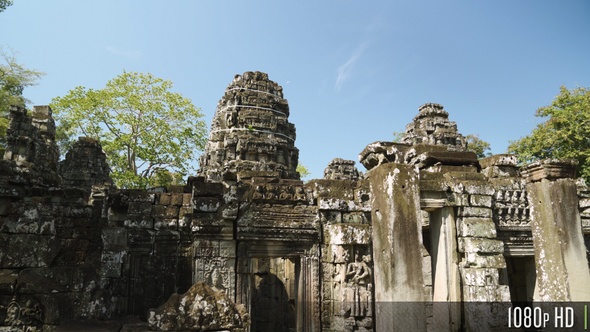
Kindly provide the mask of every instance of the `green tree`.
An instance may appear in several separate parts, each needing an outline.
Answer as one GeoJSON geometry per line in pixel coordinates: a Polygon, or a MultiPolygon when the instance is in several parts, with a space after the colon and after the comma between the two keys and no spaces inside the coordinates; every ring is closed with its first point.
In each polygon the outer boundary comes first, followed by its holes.
{"type": "Polygon", "coordinates": [[[13,1],[11,0],[0,0],[0,12],[4,11],[7,7],[13,4],[13,1]]]}
{"type": "Polygon", "coordinates": [[[393,138],[392,142],[397,143],[401,143],[404,135],[405,135],[405,132],[403,131],[394,131],[393,134],[393,138]]]}
{"type": "Polygon", "coordinates": [[[479,138],[479,136],[475,134],[470,134],[465,137],[467,141],[468,145],[468,150],[475,152],[478,158],[483,158],[488,157],[492,155],[490,151],[491,151],[489,143],[479,138]]]}
{"type": "Polygon", "coordinates": [[[311,174],[307,167],[302,164],[298,164],[297,168],[296,166],[296,171],[299,172],[300,176],[302,179],[310,175],[311,174]]]}
{"type": "Polygon", "coordinates": [[[58,122],[57,138],[61,148],[69,148],[77,136],[88,136],[99,140],[105,151],[111,167],[113,180],[117,186],[124,188],[144,188],[176,183],[179,176],[183,177],[195,171],[195,152],[203,148],[206,138],[206,129],[200,109],[196,108],[189,99],[170,91],[173,86],[172,82],[158,78],[146,73],[125,72],[106,83],[106,87],[98,90],[76,87],[64,96],[53,99],[51,105],[58,122]]]}
{"type": "Polygon", "coordinates": [[[13,51],[7,52],[0,48],[0,74],[0,146],[5,145],[6,131],[9,123],[8,116],[8,112],[11,105],[25,106],[30,101],[23,97],[23,91],[25,87],[35,85],[40,77],[44,75],[42,72],[25,68],[25,67],[17,62],[13,51]]]}
{"type": "Polygon", "coordinates": [[[516,141],[512,141],[508,148],[508,152],[517,154],[522,163],[548,158],[569,158],[578,160],[579,164],[580,174],[586,181],[590,181],[590,88],[581,87],[570,90],[562,86],[559,94],[550,105],[537,109],[535,116],[547,119],[532,130],[531,134],[516,141]]]}

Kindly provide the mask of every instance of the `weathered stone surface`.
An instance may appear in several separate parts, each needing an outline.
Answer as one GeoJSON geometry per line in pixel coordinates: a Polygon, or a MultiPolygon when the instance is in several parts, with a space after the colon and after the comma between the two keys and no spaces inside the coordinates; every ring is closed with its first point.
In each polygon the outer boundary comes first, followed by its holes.
{"type": "Polygon", "coordinates": [[[201,168],[199,174],[210,180],[216,181],[235,178],[241,173],[240,178],[244,179],[256,176],[267,176],[294,179],[299,177],[296,169],[298,162],[298,149],[294,147],[295,135],[295,126],[288,121],[289,107],[287,100],[283,98],[282,88],[276,83],[268,79],[268,75],[260,72],[247,72],[242,75],[237,75],[233,81],[228,87],[224,96],[219,102],[212,124],[209,140],[200,161],[201,168]]]}
{"type": "Polygon", "coordinates": [[[521,170],[522,175],[526,178],[528,182],[536,182],[544,179],[553,180],[563,178],[575,178],[578,164],[576,160],[571,159],[567,160],[545,159],[546,160],[537,161],[524,166],[521,170]]]}
{"type": "Polygon", "coordinates": [[[222,291],[217,291],[204,283],[198,282],[193,285],[185,294],[173,294],[167,302],[157,309],[150,310],[148,321],[151,327],[160,331],[213,331],[226,330],[234,332],[245,331],[250,323],[250,319],[246,311],[244,306],[235,304],[222,291]]]}
{"type": "Polygon", "coordinates": [[[394,330],[403,328],[415,331],[426,331],[426,321],[418,321],[414,317],[424,316],[424,307],[398,306],[391,304],[395,302],[414,302],[419,303],[426,300],[426,295],[424,290],[420,233],[418,227],[420,220],[418,175],[412,166],[392,163],[388,163],[375,168],[368,174],[371,185],[372,202],[373,238],[373,250],[375,262],[375,291],[376,309],[378,313],[376,317],[376,330],[394,330]],[[387,306],[389,302],[389,308],[381,308],[378,306],[387,306]],[[412,309],[408,313],[405,309],[412,309]]]}
{"type": "Polygon", "coordinates": [[[458,231],[458,235],[462,237],[471,237],[492,238],[496,238],[497,234],[495,224],[491,218],[482,218],[464,217],[458,219],[458,223],[457,227],[458,231]]]}
{"type": "Polygon", "coordinates": [[[467,238],[459,238],[458,247],[460,252],[473,252],[487,254],[500,254],[504,252],[504,244],[502,241],[489,239],[485,238],[479,238],[469,237],[467,238]]]}
{"type": "Polygon", "coordinates": [[[419,107],[419,114],[414,118],[413,122],[407,125],[405,133],[402,138],[402,143],[414,145],[417,144],[442,145],[453,151],[465,151],[467,148],[467,143],[464,137],[458,132],[456,123],[448,120],[449,114],[443,110],[443,106],[435,103],[427,103],[419,107]]]}
{"type": "Polygon", "coordinates": [[[360,225],[338,224],[331,224],[325,226],[324,236],[326,242],[339,245],[344,244],[370,244],[371,236],[371,230],[369,225],[360,225]]]}
{"type": "Polygon", "coordinates": [[[110,171],[109,166],[106,159],[106,155],[99,143],[94,139],[81,136],[78,140],[67,153],[64,160],[59,163],[59,174],[62,179],[62,187],[74,187],[90,191],[93,185],[112,186],[112,180],[109,175],[110,171]]]}
{"type": "Polygon", "coordinates": [[[401,162],[406,151],[409,147],[409,145],[402,144],[391,142],[378,141],[367,145],[359,155],[359,161],[368,171],[375,167],[384,163],[393,162],[401,162]]]}
{"type": "Polygon", "coordinates": [[[354,165],[356,163],[352,160],[346,160],[339,158],[335,158],[329,163],[327,167],[324,171],[324,179],[333,180],[358,180],[360,176],[359,172],[354,165]]]}
{"type": "Polygon", "coordinates": [[[551,176],[544,175],[540,181],[535,175],[528,176],[527,190],[529,194],[529,202],[531,209],[531,225],[537,270],[537,282],[539,301],[590,301],[590,275],[583,237],[581,230],[581,222],[578,210],[578,199],[575,182],[568,178],[569,174],[563,174],[566,178],[553,181],[550,180],[555,173],[551,176]]]}
{"type": "Polygon", "coordinates": [[[0,268],[45,267],[49,266],[58,253],[59,243],[55,237],[48,235],[41,236],[34,234],[10,234],[0,233],[0,242],[7,248],[11,250],[4,250],[0,251],[0,268]]]}

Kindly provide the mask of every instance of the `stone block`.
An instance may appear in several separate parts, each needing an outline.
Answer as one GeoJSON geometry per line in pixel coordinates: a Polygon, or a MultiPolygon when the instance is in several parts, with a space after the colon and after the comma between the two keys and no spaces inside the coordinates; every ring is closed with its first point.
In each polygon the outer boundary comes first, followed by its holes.
{"type": "Polygon", "coordinates": [[[91,218],[92,216],[92,207],[88,206],[77,207],[73,206],[75,207],[68,207],[64,208],[64,217],[81,218],[91,218]]]}
{"type": "Polygon", "coordinates": [[[159,230],[165,230],[163,229],[172,230],[177,230],[178,228],[178,219],[167,219],[155,218],[154,223],[154,229],[159,230]]]}
{"type": "Polygon", "coordinates": [[[364,212],[349,212],[347,213],[342,213],[342,222],[345,223],[368,224],[368,221],[364,212]]]}
{"type": "Polygon", "coordinates": [[[319,209],[324,210],[329,210],[348,211],[348,201],[340,199],[334,198],[328,197],[330,198],[319,198],[319,209]]]}
{"type": "Polygon", "coordinates": [[[128,235],[127,240],[131,248],[135,245],[142,244],[149,244],[151,245],[154,241],[154,232],[153,230],[141,229],[129,229],[128,231],[128,235]]]}
{"type": "Polygon", "coordinates": [[[469,200],[469,196],[468,194],[464,194],[454,193],[452,197],[453,201],[455,206],[469,206],[470,204],[469,200]]]}
{"type": "Polygon", "coordinates": [[[10,250],[0,250],[0,268],[14,268],[37,267],[45,267],[50,265],[55,258],[59,250],[59,241],[53,236],[48,236],[32,234],[4,234],[0,233],[0,243],[3,243],[4,248],[10,248],[10,250]]]}
{"type": "Polygon", "coordinates": [[[195,197],[200,196],[208,196],[210,197],[215,196],[219,196],[223,195],[224,187],[222,183],[212,182],[195,182],[193,185],[193,193],[195,197]]]}
{"type": "Polygon", "coordinates": [[[480,159],[479,161],[482,168],[486,168],[492,166],[517,166],[518,160],[517,155],[507,154],[500,154],[494,155],[489,157],[480,159]]]}
{"type": "Polygon", "coordinates": [[[185,193],[181,196],[183,197],[182,202],[182,206],[186,207],[190,206],[192,199],[192,195],[189,193],[185,193]]]}
{"type": "Polygon", "coordinates": [[[161,205],[170,205],[171,203],[171,198],[172,194],[170,193],[161,193],[159,196],[158,204],[161,205]]]}
{"type": "Polygon", "coordinates": [[[458,210],[458,216],[463,217],[467,217],[488,218],[492,218],[492,211],[490,208],[478,207],[459,207],[458,210]]]}
{"type": "Polygon", "coordinates": [[[473,194],[469,196],[469,202],[471,206],[478,207],[486,207],[491,208],[492,204],[492,196],[484,195],[473,194]]]}
{"type": "Polygon", "coordinates": [[[129,190],[129,201],[132,202],[143,202],[153,204],[155,201],[155,193],[152,193],[141,190],[129,190]]]}
{"type": "Polygon", "coordinates": [[[22,214],[20,217],[12,216],[7,217],[4,222],[0,227],[0,231],[8,233],[27,234],[55,235],[56,233],[55,221],[53,217],[45,216],[38,216],[35,218],[30,218],[22,214]]]}
{"type": "Polygon", "coordinates": [[[488,286],[499,285],[499,270],[495,268],[466,268],[462,270],[463,284],[467,286],[480,286],[478,287],[488,286]]]}
{"type": "Polygon", "coordinates": [[[114,278],[121,278],[121,269],[124,259],[126,256],[126,252],[119,252],[117,253],[103,253],[101,257],[101,274],[103,277],[114,278]]]}
{"type": "Polygon", "coordinates": [[[222,208],[221,212],[222,218],[226,219],[227,220],[235,220],[238,216],[238,202],[234,202],[227,204],[222,208]]]}
{"type": "Polygon", "coordinates": [[[497,234],[496,230],[496,226],[491,218],[483,218],[463,217],[458,219],[457,228],[458,236],[463,237],[495,238],[496,238],[497,234]]]}
{"type": "Polygon", "coordinates": [[[149,229],[153,229],[154,225],[154,223],[153,219],[149,217],[144,217],[146,218],[134,218],[126,219],[124,222],[124,226],[130,228],[138,228],[149,229]]]}
{"type": "Polygon", "coordinates": [[[183,204],[183,193],[174,193],[176,194],[172,194],[170,204],[176,206],[182,206],[183,204]]]}
{"type": "MultiPolygon", "coordinates": [[[[357,202],[362,212],[363,211],[370,212],[371,210],[371,204],[370,199],[371,201],[370,187],[369,189],[367,185],[366,188],[364,187],[359,188],[354,191],[354,198],[355,202],[357,202]]],[[[368,182],[364,182],[367,183],[368,185],[368,182]]]]}
{"type": "Polygon", "coordinates": [[[320,211],[320,221],[323,223],[341,223],[342,221],[342,213],[339,211],[320,211]]]}
{"type": "Polygon", "coordinates": [[[202,212],[217,212],[221,205],[221,202],[219,198],[213,197],[197,197],[195,198],[194,199],[194,207],[195,211],[202,212]]]}
{"type": "Polygon", "coordinates": [[[163,205],[154,205],[152,209],[152,213],[154,217],[165,217],[166,213],[167,206],[163,205]]]}
{"type": "Polygon", "coordinates": [[[366,224],[340,224],[332,224],[326,225],[324,230],[325,242],[333,244],[371,244],[371,228],[366,224]]]}
{"type": "Polygon", "coordinates": [[[114,248],[122,248],[127,247],[127,230],[122,227],[110,227],[102,230],[102,241],[105,250],[110,250],[114,248]]]}
{"type": "Polygon", "coordinates": [[[460,252],[474,252],[487,254],[492,253],[504,253],[504,246],[503,242],[499,240],[495,240],[484,238],[478,238],[469,237],[465,238],[458,238],[458,248],[460,252]]]}
{"type": "Polygon", "coordinates": [[[499,268],[506,268],[506,262],[504,256],[501,254],[482,254],[474,252],[466,252],[465,257],[465,263],[466,267],[476,267],[499,268]]]}
{"type": "Polygon", "coordinates": [[[129,203],[128,213],[133,214],[135,214],[150,215],[152,211],[152,203],[148,202],[144,202],[138,201],[140,202],[133,202],[133,201],[129,203]]]}
{"type": "Polygon", "coordinates": [[[174,218],[172,219],[177,219],[179,214],[179,207],[177,206],[167,206],[165,210],[164,215],[165,218],[169,219],[174,218]]]}
{"type": "Polygon", "coordinates": [[[486,175],[489,178],[508,178],[515,177],[519,175],[518,168],[514,166],[492,166],[485,168],[482,170],[482,174],[486,175]]]}

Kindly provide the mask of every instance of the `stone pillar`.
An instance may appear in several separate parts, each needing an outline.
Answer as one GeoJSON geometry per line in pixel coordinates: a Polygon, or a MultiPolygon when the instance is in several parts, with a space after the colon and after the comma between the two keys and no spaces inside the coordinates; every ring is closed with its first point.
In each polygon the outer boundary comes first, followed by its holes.
{"type": "Polygon", "coordinates": [[[385,163],[371,170],[369,175],[372,198],[373,243],[375,294],[375,309],[376,331],[426,331],[425,307],[426,295],[423,279],[421,244],[421,221],[419,180],[418,175],[413,166],[393,163],[385,163]]]}
{"type": "Polygon", "coordinates": [[[551,302],[572,301],[590,301],[590,274],[581,227],[581,221],[578,209],[578,199],[575,179],[575,172],[577,164],[576,160],[543,160],[526,165],[522,171],[527,181],[527,189],[529,196],[529,204],[531,211],[531,226],[535,256],[536,272],[537,276],[535,294],[535,301],[551,302]]]}
{"type": "Polygon", "coordinates": [[[458,264],[458,253],[457,248],[455,219],[452,207],[444,207],[431,213],[430,222],[430,230],[432,253],[432,271],[434,279],[433,290],[433,326],[440,331],[458,331],[461,325],[461,312],[459,303],[461,300],[460,278],[458,264]]]}

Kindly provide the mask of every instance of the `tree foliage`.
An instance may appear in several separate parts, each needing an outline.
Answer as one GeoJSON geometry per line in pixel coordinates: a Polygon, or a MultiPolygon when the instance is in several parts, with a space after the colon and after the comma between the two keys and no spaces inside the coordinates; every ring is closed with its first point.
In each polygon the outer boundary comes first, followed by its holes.
{"type": "Polygon", "coordinates": [[[8,7],[13,4],[13,0],[0,0],[0,12],[4,11],[8,7]]]}
{"type": "Polygon", "coordinates": [[[547,119],[535,128],[531,134],[516,141],[512,141],[508,148],[508,152],[517,154],[522,162],[528,162],[540,159],[551,158],[569,158],[578,160],[580,169],[580,176],[586,179],[586,181],[590,180],[590,88],[577,88],[570,90],[562,86],[559,94],[550,105],[537,109],[535,116],[547,119]]]}
{"type": "Polygon", "coordinates": [[[170,91],[173,86],[172,82],[144,73],[125,72],[106,83],[106,87],[98,90],[76,87],[64,96],[53,99],[51,105],[59,125],[57,137],[61,148],[69,148],[77,136],[88,136],[99,140],[105,150],[112,170],[111,174],[116,185],[123,188],[143,188],[178,183],[179,179],[195,171],[195,153],[204,147],[206,136],[206,129],[200,109],[196,108],[189,99],[170,91]]]}
{"type": "Polygon", "coordinates": [[[483,158],[491,156],[491,151],[489,143],[479,138],[478,134],[470,134],[465,137],[467,141],[468,145],[468,150],[475,152],[478,158],[483,158]]]}
{"type": "Polygon", "coordinates": [[[401,143],[403,138],[405,134],[405,132],[403,131],[394,131],[393,134],[393,138],[392,142],[397,143],[401,143]]]}
{"type": "Polygon", "coordinates": [[[25,68],[25,67],[17,62],[13,51],[7,52],[0,48],[0,73],[0,147],[5,143],[6,131],[9,123],[8,116],[8,112],[11,105],[25,106],[30,101],[23,97],[24,88],[30,86],[35,85],[40,77],[44,75],[42,72],[25,68]]]}
{"type": "Polygon", "coordinates": [[[307,167],[302,164],[298,164],[296,168],[296,171],[299,172],[300,176],[302,179],[310,175],[311,174],[307,167]]]}

